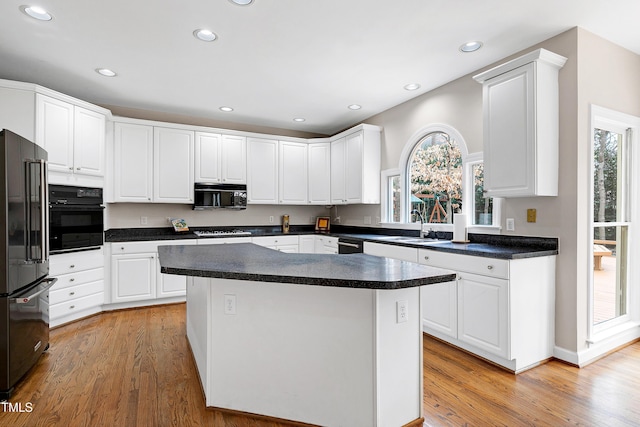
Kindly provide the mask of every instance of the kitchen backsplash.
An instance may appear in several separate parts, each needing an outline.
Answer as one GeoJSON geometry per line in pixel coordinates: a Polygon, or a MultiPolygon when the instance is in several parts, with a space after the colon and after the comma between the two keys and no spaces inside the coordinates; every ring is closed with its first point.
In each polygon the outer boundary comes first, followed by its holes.
{"type": "Polygon", "coordinates": [[[283,213],[289,215],[291,224],[301,225],[308,224],[315,224],[316,216],[329,216],[330,210],[322,206],[294,206],[272,205],[250,205],[244,210],[218,209],[208,211],[193,211],[191,205],[167,204],[120,203],[116,204],[107,204],[105,219],[105,228],[167,227],[172,226],[167,218],[184,218],[189,226],[251,226],[280,225],[283,213]]]}

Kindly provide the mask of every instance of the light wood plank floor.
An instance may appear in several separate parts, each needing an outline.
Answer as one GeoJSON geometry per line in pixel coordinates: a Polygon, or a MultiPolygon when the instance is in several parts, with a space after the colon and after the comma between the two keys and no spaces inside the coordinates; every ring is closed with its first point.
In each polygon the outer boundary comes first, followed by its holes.
{"type": "MultiPolygon", "coordinates": [[[[282,427],[290,424],[206,409],[185,336],[185,305],[175,305],[107,313],[64,326],[51,332],[51,348],[16,389],[10,403],[32,404],[32,411],[19,413],[0,410],[0,426],[112,427],[149,426],[282,427]]],[[[581,425],[586,426],[639,426],[640,420],[640,343],[636,343],[581,370],[558,362],[552,362],[516,376],[425,336],[424,347],[425,420],[427,426],[518,426],[522,425],[541,426],[581,425]]]]}

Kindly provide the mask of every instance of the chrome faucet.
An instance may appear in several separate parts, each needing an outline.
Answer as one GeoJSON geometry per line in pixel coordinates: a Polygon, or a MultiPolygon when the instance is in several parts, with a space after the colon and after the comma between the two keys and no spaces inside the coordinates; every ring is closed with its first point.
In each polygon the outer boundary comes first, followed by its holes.
{"type": "Polygon", "coordinates": [[[424,238],[425,236],[423,228],[424,226],[424,218],[420,212],[417,210],[415,209],[411,211],[410,214],[414,214],[418,216],[419,219],[420,217],[420,238],[424,238]]]}

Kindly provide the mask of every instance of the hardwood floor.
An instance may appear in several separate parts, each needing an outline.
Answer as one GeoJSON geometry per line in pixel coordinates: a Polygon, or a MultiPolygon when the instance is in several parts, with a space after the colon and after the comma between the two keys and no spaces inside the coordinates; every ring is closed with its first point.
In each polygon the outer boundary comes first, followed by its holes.
{"type": "MultiPolygon", "coordinates": [[[[101,314],[51,331],[51,347],[38,364],[17,387],[11,400],[15,411],[19,402],[23,412],[0,411],[0,426],[62,426],[66,427],[87,426],[150,426],[285,427],[288,423],[206,409],[194,365],[189,352],[185,335],[185,308],[183,304],[101,314]]],[[[579,425],[588,426],[640,426],[640,343],[635,343],[581,370],[555,361],[516,376],[425,336],[424,346],[425,426],[493,425],[516,426],[524,425],[547,426],[579,425]]]]}

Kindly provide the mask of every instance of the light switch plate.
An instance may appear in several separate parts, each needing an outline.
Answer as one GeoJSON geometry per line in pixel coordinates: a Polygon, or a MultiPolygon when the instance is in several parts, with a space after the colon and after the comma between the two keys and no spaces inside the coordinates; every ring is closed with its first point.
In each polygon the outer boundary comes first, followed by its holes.
{"type": "Polygon", "coordinates": [[[515,222],[514,218],[507,218],[506,221],[506,230],[509,231],[515,231],[515,222]]]}

